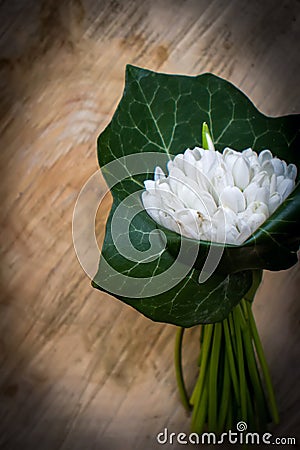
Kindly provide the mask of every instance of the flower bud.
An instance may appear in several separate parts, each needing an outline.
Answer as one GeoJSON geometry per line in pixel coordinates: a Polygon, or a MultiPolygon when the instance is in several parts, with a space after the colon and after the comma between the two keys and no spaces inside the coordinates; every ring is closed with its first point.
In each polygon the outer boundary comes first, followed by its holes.
{"type": "Polygon", "coordinates": [[[232,172],[235,183],[236,186],[243,190],[249,184],[250,178],[250,165],[246,158],[241,155],[237,157],[232,167],[232,172]]]}

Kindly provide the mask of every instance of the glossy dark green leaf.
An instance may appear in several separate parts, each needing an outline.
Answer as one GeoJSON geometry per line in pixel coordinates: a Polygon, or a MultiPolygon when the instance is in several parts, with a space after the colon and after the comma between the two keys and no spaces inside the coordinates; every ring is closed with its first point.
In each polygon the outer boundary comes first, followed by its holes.
{"type": "MultiPolygon", "coordinates": [[[[274,118],[261,114],[246,96],[230,83],[211,74],[205,74],[195,77],[161,74],[127,65],[124,93],[111,122],[99,137],[98,144],[99,164],[113,195],[114,203],[108,222],[98,271],[93,281],[93,285],[114,295],[154,320],[188,326],[222,320],[249,289],[252,281],[252,269],[282,270],[296,264],[299,245],[300,189],[299,185],[285,202],[255,233],[243,246],[226,246],[216,273],[200,285],[197,280],[210,244],[186,239],[168,230],[164,230],[168,245],[155,260],[143,257],[150,248],[149,235],[158,227],[145,211],[139,212],[131,222],[130,213],[132,209],[138,211],[140,204],[140,194],[145,178],[152,179],[155,164],[145,166],[142,173],[134,175],[130,172],[120,180],[120,176],[109,170],[107,164],[120,158],[120,168],[127,169],[123,158],[130,154],[146,155],[151,151],[170,158],[186,149],[201,145],[201,125],[207,121],[217,150],[221,151],[228,146],[240,151],[251,146],[257,153],[267,147],[277,156],[300,167],[300,147],[299,114],[274,118]],[[151,282],[170,268],[177,258],[181,242],[198,253],[194,266],[186,276],[166,292],[155,295],[143,295],[144,289],[140,287],[139,278],[149,278],[151,282]],[[115,245],[125,246],[124,223],[130,222],[128,237],[130,242],[140,254],[140,260],[127,258],[115,245]],[[113,220],[118,239],[112,239],[111,226],[113,220]],[[127,200],[127,209],[117,210],[127,200]],[[114,269],[116,274],[109,273],[108,265],[114,269]],[[125,276],[118,278],[118,273],[125,276]],[[128,295],[129,290],[135,294],[128,295]]],[[[190,264],[187,258],[182,264],[190,264]]],[[[185,259],[190,252],[186,251],[185,259]]]]}

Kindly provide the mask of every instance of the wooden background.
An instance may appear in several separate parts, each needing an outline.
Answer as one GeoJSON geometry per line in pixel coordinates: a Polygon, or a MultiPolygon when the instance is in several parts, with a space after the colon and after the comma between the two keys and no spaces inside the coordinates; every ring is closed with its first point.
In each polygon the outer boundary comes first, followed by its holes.
{"type": "MultiPolygon", "coordinates": [[[[210,71],[231,81],[243,90],[263,112],[275,116],[299,111],[300,27],[299,1],[227,1],[187,0],[183,1],[87,0],[62,1],[9,0],[0,2],[1,26],[0,30],[1,142],[0,152],[1,176],[1,288],[0,313],[0,449],[84,450],[145,449],[159,448],[154,437],[167,425],[172,432],[187,431],[189,421],[179,403],[172,363],[175,327],[153,323],[109,296],[92,289],[89,280],[78,263],[72,243],[71,221],[76,198],[85,181],[97,170],[96,137],[110,120],[123,91],[125,63],[131,63],[155,70],[173,73],[197,74],[210,71]]],[[[255,306],[255,312],[275,385],[282,421],[274,431],[275,436],[296,436],[299,432],[299,265],[280,273],[265,273],[255,306]]],[[[194,329],[187,332],[185,355],[189,386],[194,378],[198,330],[194,329]]],[[[99,227],[103,230],[105,216],[103,212],[99,218],[99,227]]],[[[182,448],[175,445],[166,448],[182,448]]]]}

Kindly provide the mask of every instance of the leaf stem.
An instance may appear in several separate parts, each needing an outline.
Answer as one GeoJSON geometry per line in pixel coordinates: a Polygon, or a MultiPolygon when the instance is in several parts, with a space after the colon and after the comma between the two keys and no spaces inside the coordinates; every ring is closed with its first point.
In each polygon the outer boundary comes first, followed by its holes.
{"type": "Polygon", "coordinates": [[[189,412],[191,408],[188,397],[185,385],[183,376],[182,363],[182,345],[183,337],[185,329],[184,327],[178,327],[176,334],[175,343],[174,363],[175,365],[176,378],[181,401],[184,407],[189,412]]]}

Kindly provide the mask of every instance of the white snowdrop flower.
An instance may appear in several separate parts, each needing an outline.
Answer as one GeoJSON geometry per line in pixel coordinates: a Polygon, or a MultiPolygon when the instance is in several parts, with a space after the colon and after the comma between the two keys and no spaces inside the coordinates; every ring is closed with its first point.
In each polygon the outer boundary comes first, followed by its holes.
{"type": "Polygon", "coordinates": [[[269,206],[269,210],[270,216],[275,211],[282,202],[282,197],[277,191],[270,196],[269,203],[268,208],[269,206]]]}
{"type": "Polygon", "coordinates": [[[289,164],[287,167],[286,174],[288,177],[289,178],[294,181],[296,180],[297,173],[297,169],[295,165],[293,164],[289,164]]]}
{"type": "Polygon", "coordinates": [[[295,183],[294,182],[294,181],[288,178],[284,178],[278,185],[278,192],[282,197],[283,200],[285,200],[293,189],[295,183]]]}
{"type": "Polygon", "coordinates": [[[219,197],[220,201],[221,204],[226,207],[229,208],[235,213],[245,210],[246,204],[245,198],[243,194],[239,188],[235,186],[228,186],[224,188],[219,197]]]}
{"type": "Polygon", "coordinates": [[[155,169],[154,176],[154,180],[156,181],[160,179],[165,179],[166,177],[162,169],[158,166],[155,169]]]}
{"type": "Polygon", "coordinates": [[[235,184],[238,188],[243,189],[248,186],[250,179],[250,164],[248,160],[241,153],[240,155],[236,157],[235,161],[232,167],[232,173],[234,178],[235,184]]]}
{"type": "Polygon", "coordinates": [[[264,150],[258,154],[249,148],[241,152],[226,147],[222,154],[215,149],[207,128],[202,133],[202,139],[205,144],[206,149],[197,147],[185,150],[184,154],[179,154],[167,164],[167,174],[159,167],[155,167],[154,180],[145,181],[145,190],[142,194],[142,202],[149,215],[159,224],[171,230],[193,239],[239,245],[249,238],[255,231],[278,207],[288,196],[294,190],[297,173],[297,167],[293,164],[287,165],[285,161],[273,156],[270,150],[264,150]]]}
{"type": "Polygon", "coordinates": [[[260,164],[263,165],[264,162],[268,161],[273,159],[273,156],[270,150],[264,150],[259,154],[258,159],[260,164]]]}
{"type": "Polygon", "coordinates": [[[273,158],[273,160],[271,160],[272,165],[274,169],[274,171],[277,176],[282,175],[284,175],[284,167],[281,160],[277,158],[273,158]]]}

